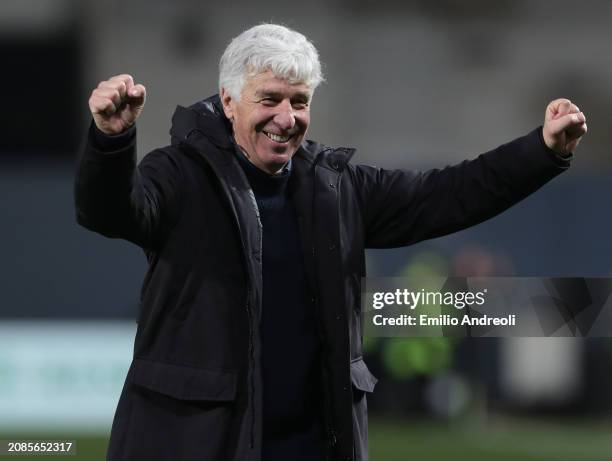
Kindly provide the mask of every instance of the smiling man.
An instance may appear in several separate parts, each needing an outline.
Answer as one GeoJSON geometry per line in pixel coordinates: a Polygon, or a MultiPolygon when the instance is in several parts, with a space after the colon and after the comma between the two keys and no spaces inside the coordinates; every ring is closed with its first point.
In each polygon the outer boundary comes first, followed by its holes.
{"type": "Polygon", "coordinates": [[[310,120],[309,106],[313,90],[310,85],[302,82],[291,83],[282,78],[276,77],[272,70],[266,70],[265,72],[252,76],[243,87],[241,93],[236,93],[232,96],[231,90],[221,87],[220,92],[225,114],[232,123],[235,140],[240,149],[253,165],[269,174],[275,174],[285,166],[300,146],[306,133],[310,120]]]}
{"type": "Polygon", "coordinates": [[[108,460],[245,461],[367,461],[367,395],[377,382],[363,361],[359,279],[365,275],[364,249],[400,247],[463,229],[502,212],[568,168],[573,152],[586,130],[585,116],[566,98],[549,103],[543,126],[520,138],[455,166],[424,172],[382,169],[349,163],[355,149],[327,147],[306,139],[313,93],[322,79],[317,49],[301,34],[279,25],[265,24],[246,30],[229,44],[220,61],[219,94],[186,108],[178,107],[173,117],[171,145],[154,150],[136,165],[136,121],[145,104],[145,87],[125,73],[101,82],[88,99],[93,119],[75,182],[76,218],[81,225],[109,237],[124,238],[144,248],[150,266],[143,284],[134,354],[114,419],[108,453],[108,460]]]}

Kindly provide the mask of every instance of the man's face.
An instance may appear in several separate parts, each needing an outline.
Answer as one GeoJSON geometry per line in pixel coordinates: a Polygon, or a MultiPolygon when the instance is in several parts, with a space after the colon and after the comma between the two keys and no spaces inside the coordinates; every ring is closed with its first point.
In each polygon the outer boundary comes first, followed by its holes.
{"type": "Polygon", "coordinates": [[[259,168],[271,174],[279,172],[289,161],[299,147],[306,133],[310,119],[309,104],[313,93],[305,83],[292,84],[276,77],[269,71],[249,78],[244,84],[240,101],[236,101],[222,88],[221,96],[225,113],[232,122],[235,139],[252,163],[259,168]]]}

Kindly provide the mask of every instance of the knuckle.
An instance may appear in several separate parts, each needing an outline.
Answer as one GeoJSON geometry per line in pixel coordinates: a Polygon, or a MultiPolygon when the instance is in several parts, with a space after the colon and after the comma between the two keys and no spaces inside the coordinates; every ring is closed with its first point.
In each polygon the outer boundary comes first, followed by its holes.
{"type": "Polygon", "coordinates": [[[100,98],[104,98],[108,96],[108,89],[104,88],[101,88],[96,90],[95,95],[96,96],[100,98]]]}
{"type": "Polygon", "coordinates": [[[134,80],[130,74],[124,73],[125,74],[120,74],[114,77],[117,80],[122,82],[134,80]]]}
{"type": "Polygon", "coordinates": [[[121,81],[118,86],[118,90],[122,92],[124,92],[125,91],[127,86],[125,82],[123,81],[121,81]]]}

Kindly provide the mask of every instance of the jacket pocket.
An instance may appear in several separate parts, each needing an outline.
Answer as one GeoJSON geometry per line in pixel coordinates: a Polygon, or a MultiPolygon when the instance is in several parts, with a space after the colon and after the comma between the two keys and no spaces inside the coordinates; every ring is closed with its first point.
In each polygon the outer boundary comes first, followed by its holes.
{"type": "Polygon", "coordinates": [[[351,381],[354,388],[360,391],[369,393],[373,392],[375,386],[378,380],[368,369],[362,357],[358,357],[358,358],[351,360],[350,369],[351,381]]]}
{"type": "Polygon", "coordinates": [[[135,358],[130,371],[130,379],[132,383],[150,390],[179,400],[228,402],[235,400],[237,387],[237,373],[229,370],[203,369],[135,358]]]}

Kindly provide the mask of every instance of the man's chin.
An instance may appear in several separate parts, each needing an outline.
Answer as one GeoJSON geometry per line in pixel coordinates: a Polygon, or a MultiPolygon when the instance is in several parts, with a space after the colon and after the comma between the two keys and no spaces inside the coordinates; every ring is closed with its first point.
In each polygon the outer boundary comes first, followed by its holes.
{"type": "Polygon", "coordinates": [[[297,151],[297,147],[293,146],[285,146],[277,148],[271,150],[267,156],[270,162],[288,162],[295,153],[297,151]]]}
{"type": "Polygon", "coordinates": [[[272,155],[288,155],[288,153],[292,152],[296,151],[295,150],[294,146],[284,145],[276,145],[270,151],[272,155]]]}

